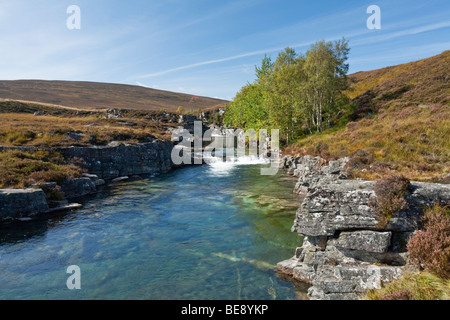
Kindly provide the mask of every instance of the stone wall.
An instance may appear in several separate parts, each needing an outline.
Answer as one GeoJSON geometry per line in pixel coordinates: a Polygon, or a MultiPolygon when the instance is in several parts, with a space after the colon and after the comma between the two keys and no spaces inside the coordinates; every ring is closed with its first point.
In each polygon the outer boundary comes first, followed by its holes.
{"type": "Polygon", "coordinates": [[[425,206],[438,202],[444,204],[450,204],[450,185],[412,182],[406,197],[409,206],[393,216],[384,228],[379,229],[378,216],[370,204],[376,196],[374,190],[375,182],[360,180],[348,180],[344,168],[348,158],[327,162],[320,158],[307,156],[299,158],[284,157],[280,164],[289,173],[299,178],[294,191],[305,196],[301,206],[297,211],[292,230],[305,237],[302,247],[297,248],[294,257],[277,265],[279,271],[312,285],[308,292],[310,299],[359,299],[369,289],[379,288],[385,283],[400,277],[407,266],[407,254],[406,245],[410,236],[420,227],[420,218],[425,206]]]}
{"type": "Polygon", "coordinates": [[[149,174],[168,171],[172,168],[171,153],[173,146],[172,142],[166,141],[155,140],[151,142],[133,145],[113,142],[106,146],[72,147],[62,148],[58,148],[57,151],[61,152],[64,156],[70,158],[77,157],[83,159],[86,163],[88,172],[96,175],[100,178],[106,180],[111,180],[118,177],[134,175],[149,174]]]}

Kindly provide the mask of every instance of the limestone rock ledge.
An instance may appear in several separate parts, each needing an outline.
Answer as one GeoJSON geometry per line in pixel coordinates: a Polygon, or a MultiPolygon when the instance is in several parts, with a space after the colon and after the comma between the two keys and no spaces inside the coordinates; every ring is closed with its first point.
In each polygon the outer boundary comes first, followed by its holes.
{"type": "Polygon", "coordinates": [[[173,166],[171,159],[171,152],[174,145],[169,141],[155,140],[151,142],[132,145],[117,142],[113,142],[106,146],[75,147],[59,148],[56,150],[62,153],[65,157],[70,158],[76,157],[84,160],[89,173],[97,175],[100,179],[111,180],[119,177],[146,174],[150,174],[169,171],[173,166]]]}
{"type": "Polygon", "coordinates": [[[0,189],[0,220],[6,220],[27,217],[50,211],[46,198],[46,196],[42,189],[0,189]]]}
{"type": "Polygon", "coordinates": [[[305,196],[301,206],[297,211],[292,230],[304,236],[303,245],[296,249],[294,257],[277,264],[278,271],[300,281],[306,282],[312,285],[308,291],[309,298],[315,300],[360,299],[368,289],[380,288],[383,284],[401,276],[405,268],[410,268],[407,263],[408,256],[406,246],[409,238],[420,226],[420,220],[424,207],[437,202],[445,205],[450,203],[450,186],[442,184],[412,182],[406,198],[409,206],[392,217],[386,227],[380,229],[378,225],[378,216],[369,203],[376,196],[374,190],[375,181],[348,180],[344,168],[348,159],[344,158],[326,163],[322,158],[306,156],[299,158],[288,157],[282,158],[281,165],[289,174],[299,177],[294,192],[305,196]]]}
{"type": "MultiPolygon", "coordinates": [[[[134,144],[128,144],[113,142],[106,146],[66,147],[51,149],[61,153],[68,158],[79,158],[84,161],[89,172],[79,178],[66,180],[58,187],[56,182],[47,182],[43,189],[0,189],[0,223],[14,220],[27,221],[41,214],[54,212],[60,210],[67,210],[78,208],[79,204],[69,204],[67,200],[79,198],[97,193],[100,186],[113,180],[122,180],[125,176],[146,175],[169,171],[174,167],[171,158],[171,152],[174,145],[169,141],[154,140],[148,143],[134,144]],[[53,200],[48,200],[44,191],[55,190],[62,192],[63,199],[53,200]]],[[[28,147],[0,147],[0,149],[11,149],[28,150],[28,147]]]]}

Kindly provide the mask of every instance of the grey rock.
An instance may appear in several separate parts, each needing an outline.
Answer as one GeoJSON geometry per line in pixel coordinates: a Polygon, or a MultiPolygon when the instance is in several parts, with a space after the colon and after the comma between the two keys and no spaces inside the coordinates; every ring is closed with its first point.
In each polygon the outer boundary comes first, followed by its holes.
{"type": "Polygon", "coordinates": [[[294,268],[296,267],[298,263],[298,259],[295,257],[282,261],[278,263],[277,264],[277,270],[285,274],[292,276],[294,268]]]}
{"type": "Polygon", "coordinates": [[[349,299],[353,300],[358,299],[369,289],[380,289],[384,284],[396,279],[400,278],[404,270],[400,267],[367,265],[350,265],[329,266],[325,265],[319,267],[312,282],[313,286],[308,294],[312,300],[320,299],[324,300],[349,299]]]}
{"type": "Polygon", "coordinates": [[[363,182],[351,180],[343,181],[339,183],[329,184],[325,186],[319,187],[308,193],[297,213],[294,223],[293,230],[301,234],[309,236],[333,236],[337,230],[364,229],[376,229],[378,222],[378,216],[369,205],[369,199],[375,196],[373,191],[367,187],[373,186],[374,182],[363,182]]]}
{"type": "Polygon", "coordinates": [[[83,178],[69,179],[65,181],[61,184],[61,189],[66,199],[82,197],[88,195],[97,193],[97,188],[95,182],[91,178],[85,177],[81,177],[83,178]]]}
{"type": "Polygon", "coordinates": [[[171,159],[171,153],[173,146],[172,142],[166,141],[155,140],[151,142],[132,145],[115,142],[106,146],[78,147],[58,148],[58,151],[68,158],[76,157],[81,158],[85,161],[89,173],[97,175],[99,179],[110,180],[118,177],[145,174],[149,174],[169,171],[173,166],[171,159]]]}
{"type": "MultiPolygon", "coordinates": [[[[370,205],[370,199],[377,199],[373,189],[375,182],[358,180],[338,180],[332,183],[311,187],[297,213],[292,230],[304,235],[313,236],[333,236],[336,231],[361,230],[378,230],[378,216],[370,205]]],[[[413,182],[410,194],[406,197],[408,208],[393,215],[384,231],[407,232],[414,231],[420,227],[420,219],[424,207],[434,202],[450,203],[450,186],[441,184],[421,183],[413,182]]]]}
{"type": "Polygon", "coordinates": [[[332,239],[328,243],[326,251],[327,262],[333,261],[335,263],[363,263],[380,264],[380,263],[397,266],[402,266],[406,264],[408,256],[407,252],[395,252],[389,251],[382,253],[380,253],[362,250],[344,249],[346,248],[335,247],[332,239]]]}
{"type": "Polygon", "coordinates": [[[320,157],[315,157],[307,156],[296,158],[290,156],[286,156],[281,159],[280,167],[286,169],[287,173],[299,178],[294,190],[294,192],[305,196],[312,186],[317,186],[331,182],[340,179],[346,179],[347,174],[343,169],[350,158],[342,158],[328,163],[320,157]]]}
{"type": "Polygon", "coordinates": [[[308,264],[304,263],[297,263],[295,267],[293,269],[292,274],[293,278],[299,281],[300,281],[312,284],[312,280],[314,279],[316,275],[316,271],[313,265],[308,264]]]}
{"type": "Polygon", "coordinates": [[[24,218],[39,214],[48,212],[49,208],[44,191],[41,189],[0,189],[0,221],[13,219],[24,218]]]}
{"type": "Polygon", "coordinates": [[[119,177],[112,180],[110,181],[113,183],[120,182],[126,180],[130,179],[129,178],[128,176],[123,176],[125,177],[119,177]]]}
{"type": "Polygon", "coordinates": [[[46,189],[55,189],[57,187],[57,183],[55,182],[45,182],[43,187],[46,189]]]}
{"type": "Polygon", "coordinates": [[[304,236],[303,245],[295,250],[295,256],[287,261],[280,264],[279,271],[288,274],[294,279],[312,284],[308,291],[309,298],[313,300],[351,300],[360,299],[368,290],[381,288],[384,284],[400,277],[405,269],[409,268],[408,261],[407,243],[411,235],[421,227],[420,222],[424,208],[434,203],[450,204],[450,186],[443,184],[412,182],[405,199],[408,204],[407,208],[393,215],[387,225],[383,229],[378,222],[378,215],[371,204],[377,199],[374,190],[375,181],[347,180],[348,175],[344,169],[348,159],[341,159],[327,163],[317,157],[307,157],[294,158],[286,155],[280,162],[280,167],[286,169],[288,173],[298,177],[294,192],[304,195],[304,199],[297,213],[291,230],[304,236]]]}
{"type": "Polygon", "coordinates": [[[84,138],[86,135],[82,133],[72,132],[69,132],[65,133],[65,135],[66,136],[77,141],[78,141],[84,138]]]}
{"type": "Polygon", "coordinates": [[[381,232],[366,230],[361,231],[345,232],[340,233],[339,237],[335,240],[334,245],[341,248],[381,253],[387,252],[390,245],[392,233],[390,232],[381,232]]]}
{"type": "Polygon", "coordinates": [[[392,235],[392,251],[395,252],[407,252],[407,244],[410,238],[415,232],[416,231],[413,231],[409,232],[393,232],[392,235]]]}

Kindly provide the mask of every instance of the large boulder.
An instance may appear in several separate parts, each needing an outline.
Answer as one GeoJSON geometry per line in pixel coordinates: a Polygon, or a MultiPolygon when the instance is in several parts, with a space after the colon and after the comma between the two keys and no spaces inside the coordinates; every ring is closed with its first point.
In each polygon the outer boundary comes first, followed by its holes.
{"type": "Polygon", "coordinates": [[[97,186],[94,180],[88,177],[80,177],[82,178],[70,179],[64,181],[61,185],[61,190],[63,193],[65,198],[68,199],[83,197],[84,196],[97,193],[97,186]]]}
{"type": "Polygon", "coordinates": [[[111,180],[118,177],[146,174],[150,174],[168,171],[172,168],[171,153],[173,146],[172,142],[166,141],[155,140],[149,143],[133,144],[126,144],[117,142],[113,142],[106,146],[72,147],[58,149],[66,158],[82,158],[85,162],[89,173],[97,175],[100,179],[111,180]]]}
{"type": "Polygon", "coordinates": [[[46,198],[45,194],[42,189],[0,189],[0,221],[5,220],[18,219],[44,213],[49,211],[49,207],[46,198]]]}
{"type": "Polygon", "coordinates": [[[377,215],[369,205],[370,198],[375,196],[373,189],[374,182],[365,181],[346,180],[313,188],[311,187],[297,213],[292,230],[304,235],[311,236],[333,236],[337,230],[364,229],[375,229],[378,223],[377,219],[377,215]]]}

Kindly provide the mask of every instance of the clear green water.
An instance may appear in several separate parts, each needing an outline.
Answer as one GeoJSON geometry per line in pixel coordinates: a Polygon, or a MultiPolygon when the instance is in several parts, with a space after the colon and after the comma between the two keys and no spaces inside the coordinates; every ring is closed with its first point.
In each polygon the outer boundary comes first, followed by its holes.
{"type": "Polygon", "coordinates": [[[275,271],[276,263],[292,256],[301,239],[290,230],[299,201],[292,193],[294,182],[280,173],[275,176],[260,176],[260,165],[243,165],[221,170],[205,165],[184,168],[153,178],[115,185],[85,203],[83,209],[53,218],[0,229],[0,299],[196,299],[201,300],[214,299],[300,299],[305,291],[280,278],[275,271]],[[67,275],[66,270],[69,265],[78,265],[81,270],[81,290],[69,290],[66,286],[67,275]]]}

